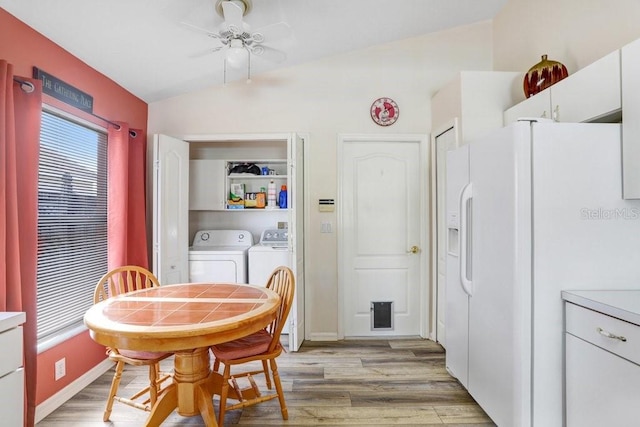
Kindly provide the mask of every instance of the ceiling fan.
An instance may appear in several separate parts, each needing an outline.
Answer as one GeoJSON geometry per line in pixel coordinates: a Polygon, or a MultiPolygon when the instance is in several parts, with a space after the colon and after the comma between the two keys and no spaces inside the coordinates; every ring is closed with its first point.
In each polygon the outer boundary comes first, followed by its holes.
{"type": "Polygon", "coordinates": [[[218,41],[219,45],[208,49],[204,52],[193,56],[221,51],[225,50],[224,65],[224,79],[226,84],[227,65],[234,68],[239,68],[247,65],[247,78],[250,82],[251,62],[252,55],[273,62],[283,62],[286,58],[286,53],[263,44],[288,37],[292,33],[289,25],[283,22],[272,24],[253,31],[247,23],[242,20],[252,9],[252,0],[216,0],[215,11],[225,20],[216,32],[200,28],[186,22],[182,23],[218,41]]]}

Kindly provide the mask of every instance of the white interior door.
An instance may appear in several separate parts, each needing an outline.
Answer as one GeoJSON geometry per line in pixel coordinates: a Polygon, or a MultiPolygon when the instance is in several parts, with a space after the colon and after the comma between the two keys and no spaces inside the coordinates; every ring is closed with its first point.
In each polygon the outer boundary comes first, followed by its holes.
{"type": "Polygon", "coordinates": [[[288,205],[290,210],[289,217],[290,230],[289,234],[291,253],[291,264],[295,275],[296,287],[293,306],[289,318],[289,350],[297,351],[304,340],[305,332],[305,323],[304,302],[305,298],[304,285],[304,185],[304,163],[303,140],[299,136],[294,134],[290,140],[289,155],[289,188],[290,188],[288,205]]]}
{"type": "Polygon", "coordinates": [[[158,278],[161,284],[183,283],[188,282],[188,207],[189,179],[189,145],[184,141],[164,135],[154,135],[153,157],[154,161],[153,168],[153,272],[158,278]]]}
{"type": "Polygon", "coordinates": [[[422,235],[425,185],[421,168],[421,152],[424,140],[417,137],[407,138],[399,137],[343,137],[341,147],[341,207],[340,276],[339,280],[343,302],[343,330],[345,336],[422,335],[421,299],[425,296],[422,287],[423,246],[425,240],[422,235]],[[373,328],[372,302],[392,302],[391,318],[392,328],[373,328]]]}
{"type": "Polygon", "coordinates": [[[446,234],[447,232],[445,203],[446,199],[446,154],[447,150],[455,149],[457,145],[456,130],[455,126],[446,128],[446,130],[435,135],[434,139],[435,153],[435,212],[436,230],[435,241],[436,261],[435,265],[436,269],[435,276],[436,305],[435,309],[436,313],[436,335],[434,339],[446,348],[445,327],[446,287],[446,234]]]}

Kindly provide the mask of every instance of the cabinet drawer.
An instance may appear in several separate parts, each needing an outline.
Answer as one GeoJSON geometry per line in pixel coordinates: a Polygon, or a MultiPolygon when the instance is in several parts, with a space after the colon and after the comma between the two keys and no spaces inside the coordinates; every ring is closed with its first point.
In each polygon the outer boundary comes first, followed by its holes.
{"type": "Polygon", "coordinates": [[[566,332],[622,357],[640,365],[640,328],[636,325],[614,318],[592,310],[574,304],[566,303],[566,332]],[[609,334],[624,338],[624,340],[605,336],[609,334]]]}
{"type": "Polygon", "coordinates": [[[17,369],[22,366],[23,360],[22,347],[23,349],[22,326],[10,329],[4,332],[0,333],[0,354],[0,377],[1,377],[8,373],[17,369]]]}
{"type": "Polygon", "coordinates": [[[640,369],[637,365],[571,335],[566,333],[566,427],[620,427],[637,426],[640,418],[640,405],[636,404],[640,401],[640,369]]]}
{"type": "Polygon", "coordinates": [[[20,369],[0,378],[0,396],[3,396],[0,400],[0,418],[3,426],[14,426],[16,427],[24,425],[23,419],[24,395],[24,369],[20,369]]]}

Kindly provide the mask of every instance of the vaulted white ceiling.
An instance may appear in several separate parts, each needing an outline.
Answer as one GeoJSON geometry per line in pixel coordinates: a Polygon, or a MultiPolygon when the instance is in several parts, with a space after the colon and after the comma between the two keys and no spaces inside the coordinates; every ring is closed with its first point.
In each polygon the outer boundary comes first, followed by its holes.
{"type": "MultiPolygon", "coordinates": [[[[224,82],[224,52],[206,52],[220,42],[184,23],[217,33],[224,19],[216,13],[214,0],[0,0],[1,7],[94,68],[148,103],[224,82]]],[[[286,59],[277,64],[252,55],[251,68],[252,75],[358,49],[491,19],[503,7],[507,0],[253,0],[250,12],[243,17],[252,31],[279,22],[285,22],[291,27],[291,35],[276,41],[265,40],[265,45],[286,52],[286,59]]],[[[247,68],[235,69],[227,67],[227,81],[246,78],[247,68]]]]}

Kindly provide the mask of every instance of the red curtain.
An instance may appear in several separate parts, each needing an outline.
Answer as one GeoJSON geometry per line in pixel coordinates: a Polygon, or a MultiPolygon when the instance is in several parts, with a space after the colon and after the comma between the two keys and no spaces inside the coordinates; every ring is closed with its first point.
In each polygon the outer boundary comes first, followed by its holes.
{"type": "Polygon", "coordinates": [[[148,268],[148,258],[146,228],[146,206],[145,191],[146,161],[146,141],[141,131],[130,129],[127,123],[118,122],[119,130],[114,126],[109,126],[108,139],[108,264],[109,270],[124,265],[136,265],[148,268]]]}
{"type": "Polygon", "coordinates": [[[31,83],[33,91],[27,92],[21,83],[14,81],[12,65],[0,59],[0,246],[4,255],[0,260],[0,311],[26,312],[26,322],[23,327],[24,343],[25,387],[25,425],[31,427],[35,422],[37,365],[37,314],[36,309],[37,287],[37,257],[38,173],[42,99],[41,85],[38,80],[16,77],[21,81],[31,83]]]}

